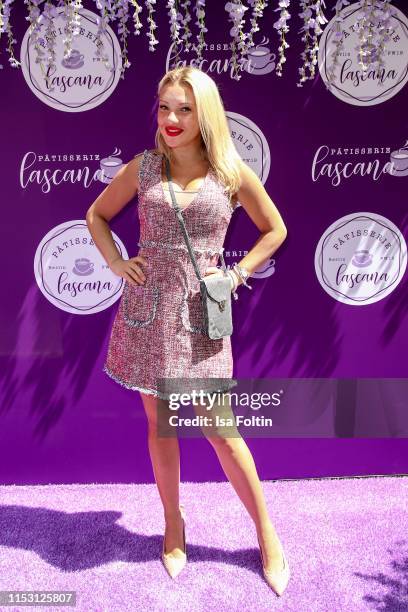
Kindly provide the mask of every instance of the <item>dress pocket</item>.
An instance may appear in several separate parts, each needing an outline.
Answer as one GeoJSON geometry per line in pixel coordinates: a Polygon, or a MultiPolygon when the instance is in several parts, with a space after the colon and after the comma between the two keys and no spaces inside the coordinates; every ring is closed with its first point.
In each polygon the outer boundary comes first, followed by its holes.
{"type": "Polygon", "coordinates": [[[205,324],[201,298],[200,289],[187,289],[184,293],[181,305],[181,318],[184,328],[188,331],[195,333],[206,334],[205,324]]]}
{"type": "Polygon", "coordinates": [[[145,287],[141,285],[134,286],[127,283],[124,290],[123,297],[123,316],[126,324],[132,327],[145,327],[151,324],[155,318],[159,297],[159,289],[156,287],[145,287]]]}

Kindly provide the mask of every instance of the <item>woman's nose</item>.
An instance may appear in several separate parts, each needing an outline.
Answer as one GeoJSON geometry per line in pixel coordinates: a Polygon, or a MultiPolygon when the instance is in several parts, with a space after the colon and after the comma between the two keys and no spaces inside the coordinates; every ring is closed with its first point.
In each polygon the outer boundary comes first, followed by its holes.
{"type": "Polygon", "coordinates": [[[169,117],[168,115],[170,121],[175,122],[173,121],[177,122],[177,118],[175,113],[173,112],[169,113],[169,117]]]}

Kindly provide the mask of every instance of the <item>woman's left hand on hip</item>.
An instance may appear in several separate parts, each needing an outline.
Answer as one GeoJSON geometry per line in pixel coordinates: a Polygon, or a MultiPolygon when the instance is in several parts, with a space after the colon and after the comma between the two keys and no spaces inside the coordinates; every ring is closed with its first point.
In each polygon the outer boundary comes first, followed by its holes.
{"type": "Polygon", "coordinates": [[[217,274],[220,276],[224,276],[224,272],[220,268],[213,266],[211,266],[207,268],[204,275],[205,276],[213,274],[217,274]]]}

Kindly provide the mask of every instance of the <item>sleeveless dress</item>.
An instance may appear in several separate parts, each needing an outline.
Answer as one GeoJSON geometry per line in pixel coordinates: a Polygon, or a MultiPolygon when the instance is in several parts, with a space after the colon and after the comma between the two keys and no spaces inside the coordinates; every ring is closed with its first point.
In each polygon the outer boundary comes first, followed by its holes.
{"type": "MultiPolygon", "coordinates": [[[[145,285],[134,286],[125,280],[125,284],[111,330],[107,356],[103,369],[113,380],[125,387],[168,400],[171,392],[189,393],[193,390],[222,391],[229,389],[237,383],[232,378],[233,364],[230,336],[211,340],[205,333],[199,285],[180,225],[173,208],[166,198],[162,180],[163,155],[154,149],[144,151],[139,174],[138,210],[140,234],[138,255],[143,255],[148,262],[142,268],[146,277],[145,285]],[[195,379],[193,384],[188,383],[191,378],[195,379]]],[[[204,276],[206,268],[218,265],[226,233],[233,211],[223,186],[210,166],[202,186],[188,205],[183,207],[178,200],[201,275],[204,276]]]]}

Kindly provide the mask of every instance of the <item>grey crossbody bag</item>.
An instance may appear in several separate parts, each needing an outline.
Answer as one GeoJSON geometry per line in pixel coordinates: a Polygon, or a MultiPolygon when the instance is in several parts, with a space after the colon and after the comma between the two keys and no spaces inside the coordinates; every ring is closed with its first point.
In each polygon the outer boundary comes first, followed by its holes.
{"type": "Polygon", "coordinates": [[[189,254],[197,277],[200,283],[200,292],[205,330],[208,337],[212,339],[218,339],[225,336],[230,336],[233,330],[231,300],[231,284],[222,252],[220,254],[224,276],[212,275],[202,277],[199,270],[193,251],[182,214],[182,210],[177,204],[171,180],[169,161],[165,156],[167,176],[174,210],[181,226],[189,254]]]}

